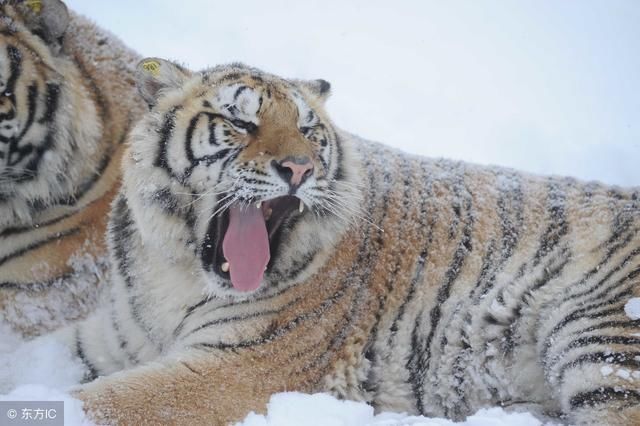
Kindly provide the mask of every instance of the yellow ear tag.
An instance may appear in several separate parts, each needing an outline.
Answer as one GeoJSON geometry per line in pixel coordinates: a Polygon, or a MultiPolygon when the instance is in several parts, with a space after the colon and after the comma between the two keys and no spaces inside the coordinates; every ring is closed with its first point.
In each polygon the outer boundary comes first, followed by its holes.
{"type": "Polygon", "coordinates": [[[149,60],[142,63],[142,68],[153,76],[156,77],[159,75],[160,71],[160,63],[157,61],[153,60],[149,60]]]}
{"type": "Polygon", "coordinates": [[[26,6],[30,8],[34,13],[40,13],[42,9],[42,0],[26,0],[25,2],[26,6]]]}

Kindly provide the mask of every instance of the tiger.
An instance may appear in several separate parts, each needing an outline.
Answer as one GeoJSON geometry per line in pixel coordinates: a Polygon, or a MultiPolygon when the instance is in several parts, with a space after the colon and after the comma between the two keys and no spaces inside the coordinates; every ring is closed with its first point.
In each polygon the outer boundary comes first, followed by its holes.
{"type": "Polygon", "coordinates": [[[98,288],[106,280],[108,257],[104,239],[111,202],[116,193],[120,175],[120,159],[124,151],[125,137],[134,120],[146,107],[137,95],[134,79],[135,65],[141,59],[111,34],[98,28],[85,18],[68,11],[64,3],[58,0],[0,1],[0,323],[6,323],[15,331],[26,336],[41,334],[86,315],[96,304],[98,288]]]}
{"type": "Polygon", "coordinates": [[[530,412],[571,424],[640,425],[640,321],[629,307],[640,300],[640,191],[569,178],[537,176],[509,169],[413,155],[353,135],[334,126],[324,107],[331,85],[324,80],[285,79],[242,64],[220,65],[197,72],[167,60],[147,57],[137,67],[138,90],[150,109],[131,130],[123,164],[123,184],[112,206],[108,229],[111,277],[109,298],[90,316],[48,336],[66,347],[85,368],[84,382],[71,391],[98,424],[228,424],[242,419],[250,412],[264,412],[269,396],[280,391],[327,392],[339,398],[366,402],[379,411],[393,411],[460,420],[482,408],[496,406],[530,412]]]}

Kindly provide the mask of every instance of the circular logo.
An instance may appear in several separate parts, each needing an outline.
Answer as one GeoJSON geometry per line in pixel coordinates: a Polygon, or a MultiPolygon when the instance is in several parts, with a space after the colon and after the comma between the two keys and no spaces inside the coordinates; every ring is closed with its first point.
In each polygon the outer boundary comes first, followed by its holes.
{"type": "Polygon", "coordinates": [[[17,416],[17,411],[14,409],[9,409],[7,412],[7,417],[10,419],[15,419],[17,416]]]}

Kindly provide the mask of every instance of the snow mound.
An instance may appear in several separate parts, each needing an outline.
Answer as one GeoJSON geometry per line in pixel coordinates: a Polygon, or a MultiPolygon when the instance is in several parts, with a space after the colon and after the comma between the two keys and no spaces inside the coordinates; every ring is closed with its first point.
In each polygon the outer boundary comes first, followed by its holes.
{"type": "Polygon", "coordinates": [[[640,319],[640,298],[637,297],[629,299],[624,308],[626,314],[630,319],[635,320],[640,319]]]}
{"type": "Polygon", "coordinates": [[[0,394],[5,393],[18,386],[35,384],[58,389],[65,389],[80,382],[84,373],[82,365],[74,359],[68,348],[50,338],[39,338],[35,340],[24,342],[6,328],[0,328],[0,369],[0,394]]]}
{"type": "Polygon", "coordinates": [[[234,426],[297,426],[301,425],[310,426],[451,426],[455,425],[464,426],[542,426],[541,422],[529,413],[507,413],[500,408],[482,409],[462,422],[458,423],[445,419],[414,416],[396,413],[383,413],[376,416],[372,407],[364,403],[349,401],[341,401],[327,394],[318,394],[310,395],[293,392],[276,394],[272,396],[268,405],[268,414],[264,416],[252,412],[241,422],[234,426]]]}
{"type": "Polygon", "coordinates": [[[48,338],[40,338],[34,341],[24,342],[7,328],[0,323],[0,401],[63,401],[65,425],[70,426],[88,426],[93,424],[86,419],[82,407],[82,402],[71,397],[66,391],[70,387],[79,383],[84,373],[83,367],[74,359],[68,349],[60,344],[48,338]]]}
{"type": "Polygon", "coordinates": [[[0,401],[63,401],[64,405],[64,422],[65,426],[93,426],[93,423],[86,418],[82,406],[82,402],[73,398],[63,391],[53,388],[41,385],[22,385],[5,395],[0,395],[0,401]]]}

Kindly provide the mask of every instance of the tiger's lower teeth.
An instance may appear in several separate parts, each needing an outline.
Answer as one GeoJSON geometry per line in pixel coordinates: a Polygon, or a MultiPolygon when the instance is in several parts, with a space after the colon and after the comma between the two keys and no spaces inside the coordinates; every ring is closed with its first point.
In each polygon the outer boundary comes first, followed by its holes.
{"type": "Polygon", "coordinates": [[[230,268],[230,266],[229,262],[224,262],[221,266],[221,270],[224,272],[228,272],[230,268]]]}
{"type": "Polygon", "coordinates": [[[265,213],[265,220],[269,220],[272,214],[272,210],[270,207],[265,213]]]}

